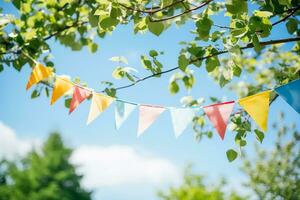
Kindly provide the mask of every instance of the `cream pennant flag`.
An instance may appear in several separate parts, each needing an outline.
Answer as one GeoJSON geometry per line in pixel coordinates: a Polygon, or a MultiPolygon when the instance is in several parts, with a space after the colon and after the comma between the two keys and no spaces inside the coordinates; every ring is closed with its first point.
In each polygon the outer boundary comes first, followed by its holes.
{"type": "Polygon", "coordinates": [[[243,98],[238,100],[239,103],[252,118],[263,131],[267,131],[267,124],[268,120],[269,106],[270,96],[271,90],[270,90],[263,92],[250,96],[243,98]]]}
{"type": "Polygon", "coordinates": [[[233,109],[235,102],[233,101],[228,101],[230,102],[225,102],[206,106],[203,108],[205,113],[213,125],[216,129],[220,136],[223,141],[225,134],[228,121],[233,109]]]}
{"type": "Polygon", "coordinates": [[[54,85],[51,100],[50,104],[53,105],[57,100],[71,89],[71,88],[75,85],[66,78],[64,77],[58,77],[57,75],[54,85]]]}
{"type": "Polygon", "coordinates": [[[140,105],[139,108],[139,119],[138,132],[138,136],[140,136],[146,129],[150,127],[150,126],[157,118],[157,117],[165,111],[165,108],[163,107],[148,105],[140,105]]]}
{"type": "Polygon", "coordinates": [[[128,117],[136,107],[136,105],[131,104],[121,101],[116,101],[115,112],[115,124],[117,129],[119,129],[123,123],[128,117]]]}
{"type": "Polygon", "coordinates": [[[190,108],[171,108],[170,111],[173,127],[175,133],[175,137],[178,138],[192,121],[195,116],[198,109],[190,108]]]}
{"type": "Polygon", "coordinates": [[[38,63],[37,63],[35,67],[33,69],[30,77],[27,83],[26,90],[27,90],[35,84],[36,84],[41,81],[48,78],[52,75],[53,71],[53,68],[43,66],[42,64],[38,63]]]}
{"type": "Polygon", "coordinates": [[[91,91],[87,90],[87,89],[76,86],[75,87],[73,94],[71,104],[70,102],[69,114],[74,111],[77,106],[91,95],[91,91]]]}
{"type": "Polygon", "coordinates": [[[114,98],[101,94],[97,93],[93,93],[91,105],[90,107],[90,111],[88,117],[87,124],[89,124],[99,116],[114,100],[114,98]]]}

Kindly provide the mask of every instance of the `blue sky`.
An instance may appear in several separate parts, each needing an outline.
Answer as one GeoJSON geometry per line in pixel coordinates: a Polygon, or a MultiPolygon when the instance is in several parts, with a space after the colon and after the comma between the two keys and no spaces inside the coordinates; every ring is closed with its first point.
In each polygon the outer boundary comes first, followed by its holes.
{"type": "MultiPolygon", "coordinates": [[[[232,163],[228,162],[225,153],[227,149],[234,147],[234,135],[228,130],[224,142],[215,133],[213,139],[203,139],[199,144],[195,141],[191,127],[186,130],[183,135],[175,139],[172,128],[170,116],[168,112],[163,113],[155,123],[138,139],[136,135],[138,116],[137,109],[133,113],[117,132],[114,127],[114,106],[112,106],[90,125],[86,127],[86,121],[89,109],[90,102],[85,102],[76,109],[70,116],[61,99],[53,106],[48,105],[50,100],[43,95],[39,98],[32,100],[30,97],[31,93],[24,90],[31,70],[27,65],[20,73],[12,68],[5,68],[0,75],[0,121],[3,127],[9,127],[20,143],[34,139],[41,141],[46,138],[50,131],[57,130],[63,134],[67,144],[80,150],[74,152],[79,156],[73,160],[78,163],[87,162],[89,166],[81,170],[91,177],[108,178],[101,176],[107,171],[100,171],[111,167],[120,174],[110,185],[104,185],[97,180],[88,179],[86,184],[95,189],[95,199],[125,200],[141,198],[147,200],[156,199],[155,194],[158,188],[165,188],[171,184],[176,184],[180,178],[182,170],[186,164],[192,162],[197,172],[205,174],[209,179],[214,180],[221,176],[225,176],[229,181],[229,185],[233,188],[240,188],[240,184],[245,178],[239,170],[241,162],[238,160],[232,163]],[[91,160],[84,160],[82,152],[91,153],[99,163],[107,161],[106,167],[91,170],[93,164],[91,160]],[[157,182],[150,177],[145,176],[145,172],[156,178],[157,182]],[[122,160],[123,152],[125,157],[130,160],[122,160]],[[130,166],[138,171],[130,171],[130,166]],[[127,163],[132,161],[132,165],[127,163]],[[141,161],[141,165],[136,163],[141,161]]],[[[80,52],[74,52],[51,40],[53,59],[58,74],[64,74],[73,77],[78,76],[93,88],[100,88],[100,81],[114,81],[111,75],[116,64],[109,61],[109,57],[122,55],[128,58],[130,66],[134,67],[138,70],[141,77],[147,74],[143,69],[139,60],[140,54],[147,54],[149,50],[154,49],[165,52],[161,59],[166,69],[176,66],[181,41],[188,41],[192,38],[189,32],[193,27],[192,23],[178,28],[173,26],[158,38],[150,33],[134,35],[132,25],[118,27],[112,34],[103,39],[96,39],[100,47],[98,52],[91,55],[86,47],[80,52]]],[[[203,68],[194,68],[197,80],[196,85],[190,92],[183,90],[177,95],[170,95],[168,91],[168,84],[171,74],[167,74],[159,79],[151,79],[119,92],[119,97],[134,102],[174,106],[180,106],[180,98],[186,95],[192,95],[197,98],[213,96],[222,97],[226,96],[228,100],[235,99],[234,94],[225,89],[221,89],[207,74],[203,68]]],[[[269,125],[275,120],[278,112],[282,110],[288,113],[287,122],[299,122],[300,116],[279,97],[271,107],[269,125]]],[[[266,135],[265,142],[259,147],[268,149],[275,137],[270,130],[266,135]]],[[[284,26],[279,26],[274,29],[274,38],[280,39],[288,35],[281,30],[284,26]]],[[[254,135],[248,135],[250,144],[245,150],[252,154],[254,135]]],[[[4,10],[6,14],[13,12],[11,7],[6,4],[4,10]]],[[[122,85],[122,81],[114,82],[118,85],[122,85]]],[[[0,131],[0,135],[4,132],[5,128],[0,131]]],[[[3,155],[10,152],[3,151],[3,155]]],[[[0,3],[2,8],[5,3],[0,3]]],[[[223,20],[218,20],[220,25],[223,20]]]]}

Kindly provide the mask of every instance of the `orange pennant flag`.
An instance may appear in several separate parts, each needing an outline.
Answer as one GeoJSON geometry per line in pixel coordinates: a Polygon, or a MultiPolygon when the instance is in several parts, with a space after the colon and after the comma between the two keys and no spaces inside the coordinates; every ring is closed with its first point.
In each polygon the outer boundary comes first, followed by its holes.
{"type": "Polygon", "coordinates": [[[52,75],[53,69],[53,68],[43,66],[42,64],[38,63],[37,63],[35,67],[33,69],[30,77],[27,83],[26,90],[27,90],[35,84],[36,84],[41,81],[48,78],[52,75]]]}
{"type": "Polygon", "coordinates": [[[52,105],[62,96],[67,92],[74,86],[67,78],[61,77],[56,77],[56,78],[53,89],[51,100],[50,104],[52,105]]]}
{"type": "Polygon", "coordinates": [[[89,124],[99,116],[114,100],[114,98],[101,94],[97,93],[93,93],[92,102],[90,108],[89,117],[88,115],[87,125],[89,124]]]}
{"type": "Polygon", "coordinates": [[[87,90],[87,89],[76,86],[75,87],[71,103],[70,102],[69,114],[74,111],[77,106],[87,98],[91,95],[91,91],[87,90]]]}

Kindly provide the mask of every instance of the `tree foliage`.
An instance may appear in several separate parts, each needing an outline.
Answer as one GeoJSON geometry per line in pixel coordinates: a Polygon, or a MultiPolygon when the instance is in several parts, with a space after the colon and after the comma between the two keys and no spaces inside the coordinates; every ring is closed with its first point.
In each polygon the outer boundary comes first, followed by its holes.
{"type": "Polygon", "coordinates": [[[244,187],[250,192],[245,196],[238,195],[240,191],[225,194],[224,191],[225,182],[221,181],[219,183],[215,182],[213,186],[209,186],[201,175],[194,173],[192,173],[190,168],[186,169],[183,183],[178,187],[172,187],[165,191],[159,191],[158,196],[164,200],[200,200],[204,199],[217,200],[227,199],[231,200],[254,199],[275,199],[298,200],[300,196],[300,133],[296,130],[295,124],[287,125],[285,123],[284,116],[282,113],[279,120],[273,125],[272,134],[276,135],[275,144],[268,150],[261,148],[255,142],[255,150],[254,155],[247,155],[243,156],[243,163],[241,167],[242,172],[246,175],[246,180],[244,187]]]}
{"type": "Polygon", "coordinates": [[[299,199],[300,195],[300,142],[300,134],[297,130],[294,124],[288,125],[283,124],[284,118],[282,113],[279,123],[273,125],[277,136],[275,146],[272,150],[266,150],[259,148],[256,144],[256,158],[252,159],[249,157],[244,158],[243,170],[247,175],[249,179],[246,185],[251,188],[255,195],[259,199],[299,199]]]}
{"type": "MultiPolygon", "coordinates": [[[[132,28],[134,34],[141,34],[149,31],[156,36],[160,36],[169,28],[174,25],[181,26],[189,22],[195,25],[193,29],[186,32],[194,37],[189,41],[182,41],[177,60],[179,65],[165,69],[164,64],[158,60],[164,54],[154,49],[149,50],[149,55],[140,55],[141,67],[148,72],[148,76],[140,78],[135,75],[136,71],[128,65],[127,59],[121,56],[112,58],[117,64],[112,76],[117,79],[125,79],[129,81],[128,85],[117,87],[110,81],[104,81],[102,91],[111,96],[117,96],[118,90],[130,87],[151,78],[160,78],[166,73],[173,73],[170,79],[169,90],[171,94],[177,94],[183,87],[189,91],[197,82],[194,74],[195,68],[204,67],[209,75],[222,87],[233,89],[240,98],[268,88],[272,88],[300,77],[299,69],[300,37],[299,23],[300,5],[299,0],[269,0],[265,1],[255,0],[228,0],[224,1],[212,0],[160,0],[156,1],[142,0],[48,0],[41,1],[31,0],[7,0],[19,11],[17,15],[1,15],[0,26],[0,71],[7,67],[12,67],[19,71],[27,64],[33,66],[32,58],[42,60],[47,66],[56,67],[51,60],[51,47],[48,40],[52,39],[74,51],[78,51],[87,46],[92,53],[98,51],[98,44],[94,42],[96,37],[103,38],[121,25],[126,25],[132,28]],[[243,74],[257,81],[249,81],[249,83],[237,82],[243,74]],[[294,43],[283,48],[271,45],[283,44],[290,42],[294,43]],[[285,35],[285,38],[277,38],[279,35],[285,35]],[[287,33],[282,34],[285,28],[287,33]]],[[[246,113],[241,111],[236,114],[232,119],[236,136],[235,141],[239,149],[248,144],[245,140],[247,133],[254,133],[261,143],[264,135],[252,125],[246,113]]],[[[194,119],[194,128],[197,139],[207,136],[212,137],[212,132],[206,128],[205,116],[201,114],[194,119]]],[[[211,97],[209,101],[203,102],[200,98],[186,97],[185,106],[196,106],[221,101],[215,97],[211,97]]],[[[38,97],[45,88],[47,96],[53,80],[49,80],[37,86],[32,94],[32,98],[38,97]]],[[[231,161],[236,157],[236,150],[232,149],[227,152],[231,161]]],[[[69,106],[70,98],[66,98],[65,106],[69,106]]],[[[270,104],[278,97],[273,94],[270,104]]],[[[80,85],[80,78],[76,80],[80,85]]]]}
{"type": "Polygon", "coordinates": [[[227,193],[226,195],[224,191],[225,180],[221,180],[220,182],[210,186],[205,181],[203,176],[193,173],[190,166],[188,166],[185,171],[183,183],[178,187],[172,187],[167,191],[162,191],[158,192],[159,198],[163,200],[226,200],[243,200],[247,198],[241,196],[234,192],[227,193]]]}
{"type": "Polygon", "coordinates": [[[46,199],[59,200],[70,200],[72,199],[87,200],[91,199],[91,193],[81,187],[80,183],[82,176],[77,174],[73,165],[69,161],[72,150],[64,146],[62,139],[58,133],[52,133],[44,144],[42,148],[41,152],[35,151],[30,152],[23,160],[14,162],[2,161],[0,165],[0,199],[7,200],[7,199],[14,200],[42,200],[46,199]]]}

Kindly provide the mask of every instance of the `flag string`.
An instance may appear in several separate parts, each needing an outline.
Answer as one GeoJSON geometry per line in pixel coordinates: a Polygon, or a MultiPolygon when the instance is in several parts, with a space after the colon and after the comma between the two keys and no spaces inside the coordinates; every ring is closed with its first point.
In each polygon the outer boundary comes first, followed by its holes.
{"type": "Polygon", "coordinates": [[[143,104],[129,101],[116,97],[112,97],[102,92],[98,92],[93,89],[74,82],[68,77],[57,75],[53,72],[53,68],[44,66],[35,60],[30,56],[24,52],[21,52],[27,57],[35,63],[30,77],[26,87],[27,91],[31,86],[41,82],[53,88],[51,100],[51,105],[57,101],[60,97],[65,96],[73,87],[69,113],[72,113],[77,106],[87,98],[91,97],[91,104],[87,124],[89,124],[96,118],[114,101],[116,101],[115,112],[116,127],[119,128],[129,115],[133,111],[135,107],[139,107],[139,114],[138,137],[156,120],[156,118],[166,110],[170,111],[173,126],[176,137],[180,136],[187,126],[194,118],[200,109],[204,111],[203,113],[211,122],[219,134],[222,140],[224,139],[227,124],[230,117],[239,113],[246,112],[248,115],[247,121],[251,117],[262,130],[266,132],[267,128],[268,116],[270,104],[270,93],[275,92],[280,96],[300,114],[300,79],[294,80],[286,84],[266,90],[260,92],[234,101],[220,102],[205,106],[196,105],[187,107],[182,106],[180,107],[168,106],[149,104],[143,104]],[[233,113],[234,106],[237,103],[243,108],[233,113]],[[50,76],[54,81],[53,85],[48,84],[50,76]]]}

